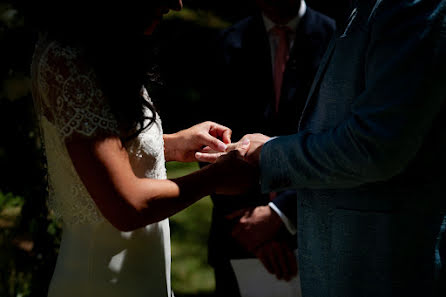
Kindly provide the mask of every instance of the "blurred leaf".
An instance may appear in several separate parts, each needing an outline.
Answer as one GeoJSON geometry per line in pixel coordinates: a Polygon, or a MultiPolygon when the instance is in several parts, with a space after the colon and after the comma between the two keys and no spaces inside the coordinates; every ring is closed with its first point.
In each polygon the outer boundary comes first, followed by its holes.
{"type": "Polygon", "coordinates": [[[209,28],[218,29],[223,29],[228,27],[232,24],[229,22],[224,20],[218,16],[209,11],[201,10],[194,10],[186,8],[183,8],[180,12],[172,11],[166,16],[166,19],[180,19],[188,22],[192,22],[200,26],[209,28]]]}
{"type": "Polygon", "coordinates": [[[10,3],[6,3],[2,2],[1,4],[0,2],[0,22],[4,24],[6,27],[11,28],[22,26],[23,26],[23,18],[20,16],[19,11],[14,8],[10,3]]]}
{"type": "Polygon", "coordinates": [[[14,101],[24,97],[30,93],[31,83],[30,78],[26,76],[21,75],[17,75],[17,76],[4,80],[3,85],[3,93],[2,95],[11,101],[14,101]]]}

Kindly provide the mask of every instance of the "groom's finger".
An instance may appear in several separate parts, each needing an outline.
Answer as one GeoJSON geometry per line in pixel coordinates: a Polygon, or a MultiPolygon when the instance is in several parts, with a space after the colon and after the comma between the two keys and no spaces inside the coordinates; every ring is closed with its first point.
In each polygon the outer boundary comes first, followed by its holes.
{"type": "MultiPolygon", "coordinates": [[[[226,152],[228,152],[237,149],[241,144],[238,142],[234,143],[227,144],[226,152]]],[[[201,153],[218,153],[218,151],[216,151],[210,147],[208,145],[200,150],[201,153]]]]}
{"type": "MultiPolygon", "coordinates": [[[[200,152],[195,152],[195,157],[199,162],[203,162],[212,163],[216,162],[218,158],[225,154],[225,152],[220,152],[216,150],[209,145],[209,146],[204,147],[200,152]]],[[[226,152],[237,150],[243,158],[245,156],[248,151],[250,146],[250,142],[249,139],[246,139],[241,142],[232,143],[227,145],[226,148],[226,152]]]]}
{"type": "Polygon", "coordinates": [[[213,153],[217,152],[215,151],[208,146],[204,147],[203,150],[202,148],[200,152],[203,153],[213,153]]]}
{"type": "Polygon", "coordinates": [[[246,157],[245,156],[249,150],[250,146],[251,143],[249,139],[244,139],[243,141],[239,142],[237,142],[236,148],[242,157],[246,157]]]}
{"type": "Polygon", "coordinates": [[[216,162],[217,159],[225,153],[208,153],[196,152],[195,155],[196,160],[200,162],[212,163],[216,162]]]}

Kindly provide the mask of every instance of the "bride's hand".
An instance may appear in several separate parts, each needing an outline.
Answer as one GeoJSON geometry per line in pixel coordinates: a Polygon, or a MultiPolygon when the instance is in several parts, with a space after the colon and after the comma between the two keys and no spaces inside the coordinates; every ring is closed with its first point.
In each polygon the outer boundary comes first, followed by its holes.
{"type": "Polygon", "coordinates": [[[250,147],[250,142],[247,138],[245,141],[234,144],[234,149],[231,151],[223,154],[212,164],[205,167],[212,173],[210,173],[214,178],[214,191],[216,194],[227,195],[235,195],[247,192],[257,186],[258,186],[258,168],[247,162],[244,158],[250,147]]]}
{"type": "Polygon", "coordinates": [[[216,152],[225,152],[228,146],[231,142],[231,137],[232,133],[231,129],[213,122],[207,121],[209,122],[204,122],[173,134],[164,134],[165,154],[166,161],[192,162],[197,161],[195,154],[199,151],[201,151],[205,146],[216,152]]]}

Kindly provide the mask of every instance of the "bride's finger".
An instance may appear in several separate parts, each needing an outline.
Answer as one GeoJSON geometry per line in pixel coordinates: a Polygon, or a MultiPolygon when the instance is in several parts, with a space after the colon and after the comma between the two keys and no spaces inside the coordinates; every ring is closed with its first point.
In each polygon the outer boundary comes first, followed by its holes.
{"type": "Polygon", "coordinates": [[[210,131],[204,132],[206,133],[201,133],[202,131],[201,132],[197,134],[199,138],[198,139],[199,142],[202,147],[204,147],[208,146],[214,150],[220,152],[225,152],[227,148],[227,144],[226,144],[222,141],[216,137],[211,134],[210,131]]]}
{"type": "Polygon", "coordinates": [[[231,142],[232,130],[227,127],[224,126],[216,123],[212,123],[215,124],[211,127],[210,131],[211,129],[210,133],[214,136],[222,139],[222,141],[226,144],[230,144],[231,142]]]}
{"type": "Polygon", "coordinates": [[[229,130],[224,131],[223,136],[222,134],[222,139],[224,143],[228,144],[231,143],[232,130],[229,129],[229,130]]]}

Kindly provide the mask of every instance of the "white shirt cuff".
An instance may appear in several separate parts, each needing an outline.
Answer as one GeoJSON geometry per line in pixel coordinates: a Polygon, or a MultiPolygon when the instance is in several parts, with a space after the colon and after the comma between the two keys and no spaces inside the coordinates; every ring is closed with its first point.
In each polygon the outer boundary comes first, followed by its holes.
{"type": "Polygon", "coordinates": [[[294,235],[297,233],[297,229],[296,228],[290,221],[279,209],[273,202],[269,202],[268,206],[275,212],[277,213],[277,214],[280,218],[289,232],[293,235],[294,235]]]}
{"type": "Polygon", "coordinates": [[[279,137],[277,136],[272,136],[274,137],[270,137],[265,143],[266,143],[275,139],[279,137]]]}

